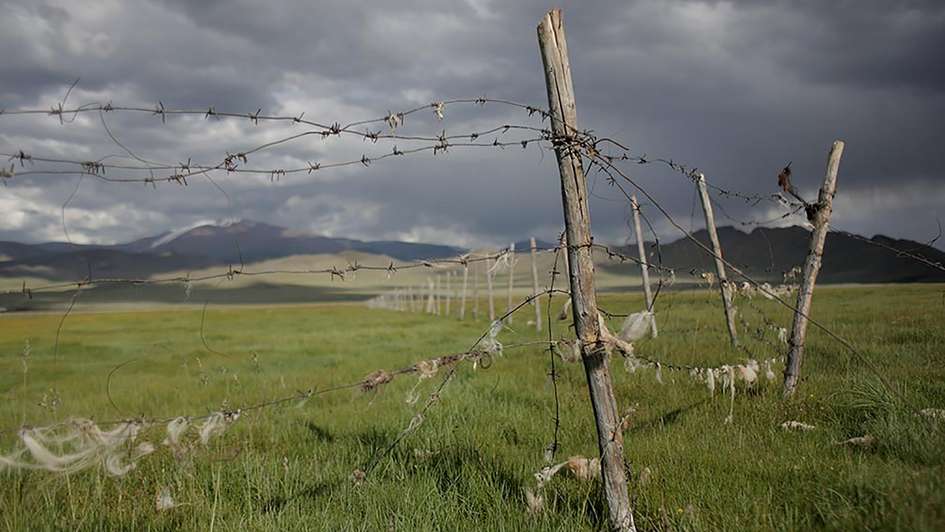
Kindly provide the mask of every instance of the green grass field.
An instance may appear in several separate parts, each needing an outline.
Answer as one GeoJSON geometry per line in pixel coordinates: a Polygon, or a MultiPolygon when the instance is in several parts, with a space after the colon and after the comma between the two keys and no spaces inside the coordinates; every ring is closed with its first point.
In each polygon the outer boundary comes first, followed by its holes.
{"type": "MultiPolygon", "coordinates": [[[[404,401],[418,379],[408,374],[373,392],[345,390],[282,406],[246,413],[224,433],[180,463],[162,446],[125,477],[111,477],[98,468],[67,475],[38,471],[0,470],[0,527],[13,530],[587,530],[606,528],[606,508],[598,484],[560,476],[547,485],[545,512],[528,514],[523,491],[534,486],[533,474],[545,464],[542,453],[552,438],[554,408],[548,354],[540,345],[508,350],[486,370],[463,364],[422,426],[382,459],[365,483],[355,486],[350,477],[407,425],[417,409],[404,401]],[[157,491],[166,486],[179,506],[159,512],[154,505],[157,491]]],[[[776,383],[736,395],[733,424],[724,423],[730,403],[682,374],[666,372],[660,385],[650,369],[628,375],[618,357],[611,361],[620,408],[637,408],[625,435],[626,456],[632,468],[631,494],[637,525],[643,530],[945,530],[945,423],[915,414],[919,408],[945,408],[945,299],[942,285],[817,288],[813,317],[853,342],[896,388],[888,392],[868,367],[818,330],[812,328],[798,397],[783,403],[776,383]],[[834,442],[868,433],[877,440],[871,448],[851,448],[834,442]],[[814,424],[814,432],[786,432],[779,427],[787,419],[814,424]]],[[[19,425],[39,426],[79,415],[100,420],[207,413],[306,390],[354,382],[378,368],[395,369],[425,358],[468,349],[488,323],[372,309],[350,302],[287,306],[209,306],[201,339],[201,308],[88,312],[80,302],[62,326],[58,357],[53,354],[61,312],[0,314],[0,455],[13,450],[19,425]],[[21,357],[27,339],[31,356],[21,357]]],[[[716,293],[692,291],[663,293],[658,311],[660,337],[637,342],[637,352],[665,362],[707,365],[744,361],[746,354],[729,348],[716,293]]],[[[561,457],[598,454],[582,366],[560,362],[561,457]]],[[[525,308],[499,339],[508,345],[538,340],[525,308]]],[[[603,294],[600,305],[614,313],[641,308],[640,297],[603,294]]],[[[785,326],[790,312],[758,298],[752,303],[785,326]]],[[[769,343],[746,338],[747,346],[764,358],[781,355],[769,343]]],[[[759,314],[741,305],[742,316],[755,327],[762,324],[759,314]]],[[[425,397],[440,381],[443,371],[417,388],[425,397]]],[[[156,444],[163,438],[163,425],[142,436],[156,444]]],[[[572,337],[566,322],[555,322],[555,336],[572,337]]]]}

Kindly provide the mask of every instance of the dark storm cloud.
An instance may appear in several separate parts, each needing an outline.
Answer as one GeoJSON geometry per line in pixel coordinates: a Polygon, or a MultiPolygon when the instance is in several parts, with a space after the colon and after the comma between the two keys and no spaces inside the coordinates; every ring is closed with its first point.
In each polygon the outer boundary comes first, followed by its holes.
{"type": "MultiPolygon", "coordinates": [[[[945,6],[939,2],[601,2],[564,3],[581,126],[626,141],[635,151],[670,157],[700,167],[715,184],[751,193],[772,193],[779,167],[792,160],[797,183],[808,196],[815,194],[832,139],[846,139],[834,225],[849,230],[925,239],[933,235],[945,196],[939,153],[945,142],[945,75],[939,52],[945,48],[945,6]]],[[[549,5],[542,1],[390,2],[141,2],[4,2],[0,30],[0,107],[48,107],[61,99],[71,81],[82,78],[69,102],[110,101],[152,106],[159,100],[171,106],[299,113],[326,122],[373,116],[435,100],[486,95],[545,106],[545,95],[534,27],[549,5]]],[[[285,179],[219,177],[228,197],[210,183],[198,180],[189,188],[109,185],[85,178],[66,212],[71,235],[81,240],[124,241],[205,220],[242,217],[340,236],[436,240],[467,245],[496,244],[532,234],[549,239],[562,222],[553,154],[519,150],[449,153],[285,179]]],[[[157,127],[154,118],[107,115],[109,127],[136,155],[163,161],[217,161],[227,152],[236,152],[293,130],[182,118],[157,127]]],[[[0,190],[0,239],[62,239],[60,208],[77,184],[74,176],[22,176],[0,190]]],[[[50,117],[0,117],[0,151],[24,150],[88,158],[125,152],[106,136],[96,114],[64,127],[50,117]]],[[[390,147],[306,139],[258,156],[253,165],[277,167],[373,154],[390,147]]],[[[692,186],[683,177],[657,168],[631,166],[631,175],[687,226],[694,225],[692,186]]],[[[493,105],[476,110],[450,106],[442,125],[428,113],[407,123],[416,133],[458,132],[527,118],[493,105]]],[[[591,174],[593,227],[601,240],[624,240],[626,206],[600,176],[591,174]]],[[[774,214],[764,207],[719,199],[727,217],[761,218],[774,214]]],[[[664,237],[677,237],[650,207],[653,222],[664,237]]]]}

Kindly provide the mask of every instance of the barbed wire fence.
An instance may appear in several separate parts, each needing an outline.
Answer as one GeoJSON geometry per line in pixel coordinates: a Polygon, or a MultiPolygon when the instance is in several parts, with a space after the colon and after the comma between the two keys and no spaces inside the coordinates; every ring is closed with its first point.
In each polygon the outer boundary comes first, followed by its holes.
{"type": "MultiPolygon", "coordinates": [[[[544,152],[566,153],[580,161],[582,171],[598,172],[626,203],[627,212],[638,215],[632,241],[639,246],[637,257],[625,249],[590,242],[568,242],[543,249],[516,250],[514,245],[494,252],[471,253],[456,257],[374,264],[350,263],[315,269],[253,269],[244,262],[238,241],[234,243],[238,263],[211,273],[189,276],[97,277],[90,264],[87,277],[70,282],[28,283],[6,294],[30,299],[37,293],[72,292],[57,328],[53,356],[58,357],[61,333],[84,288],[107,286],[179,285],[189,299],[193,284],[278,275],[325,278],[340,281],[361,272],[392,278],[402,271],[426,271],[427,283],[398,287],[367,301],[368,307],[464,319],[480,317],[481,290],[487,291],[488,325],[467,350],[423,359],[402,368],[377,370],[356,381],[322,388],[315,385],[304,391],[207,413],[190,412],[166,417],[91,421],[95,415],[40,427],[0,428],[0,433],[15,433],[18,441],[12,452],[0,455],[0,463],[6,467],[72,472],[101,465],[112,475],[128,474],[138,460],[156,452],[155,437],[176,456],[195,451],[244,415],[305,402],[323,394],[352,389],[374,391],[400,377],[417,376],[418,383],[442,373],[442,378],[421,404],[414,386],[407,403],[419,406],[405,429],[352,473],[353,480],[362,482],[397,445],[420,427],[462,363],[471,361],[473,368],[488,368],[503,351],[539,346],[548,351],[554,408],[552,439],[543,451],[545,461],[552,463],[559,449],[560,410],[557,363],[574,363],[587,356],[583,339],[554,335],[554,296],[575,297],[570,289],[555,288],[557,277],[570,271],[567,255],[583,250],[598,259],[637,266],[656,277],[652,292],[646,279],[644,308],[637,312],[596,308],[607,318],[623,320],[619,331],[611,334],[604,319],[599,325],[602,345],[621,356],[629,373],[648,368],[661,383],[663,371],[677,372],[705,385],[713,397],[718,387],[732,400],[726,422],[733,422],[736,383],[752,386],[762,378],[775,382],[774,368],[784,364],[789,330],[753,301],[760,296],[799,316],[844,347],[890,387],[882,372],[852,343],[790,302],[797,288],[799,270],[784,271],[783,283],[776,286],[750,275],[724,257],[718,243],[706,244],[685,228],[629,172],[628,167],[664,166],[697,185],[701,181],[715,198],[706,195],[707,227],[715,228],[708,213],[712,208],[742,227],[782,224],[816,207],[794,193],[757,194],[714,185],[698,169],[669,158],[637,153],[618,140],[574,128],[552,111],[514,101],[482,97],[446,100],[350,122],[312,120],[304,116],[207,109],[101,103],[67,107],[71,86],[63,100],[47,109],[0,109],[0,120],[18,116],[51,118],[66,127],[80,115],[97,114],[108,137],[125,154],[96,157],[62,157],[18,147],[4,147],[0,155],[8,160],[0,171],[0,183],[14,187],[22,178],[43,179],[55,176],[78,176],[76,188],[63,205],[63,232],[69,241],[64,212],[86,177],[116,185],[144,184],[155,189],[162,185],[189,186],[194,179],[206,179],[227,198],[226,190],[215,177],[263,176],[272,181],[350,167],[363,168],[419,154],[446,155],[454,151],[526,149],[533,145],[544,152]],[[701,253],[721,266],[714,270],[693,266],[685,272],[693,281],[720,288],[733,343],[733,360],[724,364],[683,364],[638,352],[633,343],[647,336],[656,337],[656,316],[671,311],[679,267],[664,266],[661,245],[650,214],[659,214],[701,253]],[[160,125],[177,116],[243,121],[253,125],[286,124],[305,129],[233,152],[223,150],[214,162],[152,161],[127,148],[109,127],[105,117],[117,114],[149,115],[160,125]],[[525,114],[532,123],[500,123],[488,128],[457,133],[407,134],[407,119],[425,111],[441,122],[452,107],[478,108],[495,105],[525,114]],[[289,167],[249,166],[256,156],[306,138],[351,137],[372,146],[359,157],[320,160],[289,167]],[[503,344],[499,336],[515,314],[531,306],[536,318],[524,322],[547,334],[545,340],[503,344]],[[763,203],[780,210],[772,217],[741,220],[728,213],[722,201],[737,201],[753,207],[763,203]],[[514,264],[531,257],[532,282],[524,298],[517,298],[514,264]],[[495,274],[507,273],[507,303],[504,313],[495,311],[495,274]],[[553,262],[543,287],[539,284],[537,260],[548,255],[553,262]],[[747,335],[737,342],[734,333],[736,323],[747,335]],[[726,280],[722,266],[739,280],[726,280]],[[756,322],[734,307],[750,310],[756,322]],[[652,243],[646,245],[641,218],[652,243]]],[[[835,229],[836,233],[856,238],[943,272],[945,265],[916,253],[835,229]]],[[[210,351],[203,329],[208,303],[203,305],[200,334],[204,346],[210,351]]]]}

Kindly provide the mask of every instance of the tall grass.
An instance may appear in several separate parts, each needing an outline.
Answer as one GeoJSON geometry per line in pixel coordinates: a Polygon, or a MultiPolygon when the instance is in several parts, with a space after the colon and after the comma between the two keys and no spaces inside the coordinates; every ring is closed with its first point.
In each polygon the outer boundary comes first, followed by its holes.
{"type": "MultiPolygon", "coordinates": [[[[606,527],[606,509],[598,485],[567,477],[555,478],[546,488],[546,512],[527,514],[524,497],[552,435],[553,405],[546,352],[539,347],[510,350],[487,370],[462,367],[420,429],[385,457],[366,483],[352,483],[352,474],[395,437],[413,417],[415,407],[404,401],[417,381],[403,378],[372,392],[346,391],[244,416],[224,434],[180,462],[165,449],[141,461],[138,469],[118,479],[95,469],[67,476],[20,470],[0,471],[0,527],[11,530],[531,530],[591,530],[606,527]],[[155,497],[165,490],[178,506],[159,512],[155,497]]],[[[666,372],[661,386],[646,369],[629,376],[615,360],[613,371],[620,408],[636,407],[625,435],[637,524],[645,530],[941,530],[945,525],[945,480],[943,423],[916,414],[918,408],[945,406],[945,333],[938,323],[943,312],[938,286],[817,289],[814,317],[854,341],[896,387],[893,392],[824,335],[812,330],[798,398],[784,403],[775,384],[736,395],[734,423],[725,424],[729,405],[683,374],[666,372]],[[787,419],[814,424],[814,432],[788,432],[779,427],[787,419]],[[843,440],[868,434],[876,438],[873,446],[836,445],[843,440]]],[[[114,417],[199,414],[307,389],[354,381],[379,368],[395,368],[442,353],[465,350],[487,323],[366,309],[349,303],[290,307],[209,307],[203,336],[218,355],[207,351],[200,340],[200,309],[83,314],[81,304],[64,325],[58,361],[51,356],[58,314],[7,315],[0,318],[0,429],[43,424],[73,416],[114,417]],[[21,354],[26,337],[32,339],[28,381],[23,380],[21,354]],[[41,399],[54,391],[60,399],[55,409],[41,399]],[[105,384],[110,371],[124,363],[112,376],[110,402],[105,384]]],[[[653,358],[683,364],[743,361],[745,353],[730,350],[715,293],[664,293],[658,307],[660,338],[640,340],[635,348],[653,358]]],[[[561,456],[596,456],[596,439],[581,365],[560,364],[561,456]]],[[[641,297],[605,295],[600,304],[611,311],[639,310],[641,297]]],[[[499,338],[506,344],[539,339],[521,319],[499,338]]],[[[774,319],[787,324],[790,315],[770,302],[754,302],[774,319]]],[[[744,335],[749,348],[767,356],[773,349],[744,335]]],[[[12,448],[14,434],[0,433],[0,453],[12,448]]],[[[573,336],[565,322],[555,322],[557,335],[573,336]]],[[[420,383],[419,392],[430,393],[438,378],[420,383]]],[[[747,320],[759,320],[743,308],[747,320]]]]}

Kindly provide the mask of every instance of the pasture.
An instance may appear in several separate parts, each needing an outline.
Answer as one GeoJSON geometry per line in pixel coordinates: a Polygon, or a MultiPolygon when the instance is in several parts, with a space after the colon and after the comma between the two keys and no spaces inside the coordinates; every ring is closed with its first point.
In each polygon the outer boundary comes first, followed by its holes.
{"type": "MultiPolygon", "coordinates": [[[[607,528],[607,509],[599,483],[560,475],[545,486],[545,510],[529,514],[525,500],[553,434],[555,406],[545,345],[510,346],[548,339],[525,323],[532,316],[526,308],[498,338],[508,347],[487,369],[462,363],[419,429],[385,452],[447,370],[424,382],[409,374],[368,392],[354,388],[245,413],[226,432],[178,460],[161,444],[163,424],[141,435],[159,448],[124,477],[107,476],[100,468],[65,475],[17,469],[0,469],[0,527],[10,530],[594,530],[607,528]],[[354,483],[351,474],[379,453],[381,459],[364,482],[354,483]],[[160,491],[172,496],[175,507],[158,511],[154,500],[160,491]],[[416,406],[406,402],[413,391],[421,396],[416,406]]],[[[895,389],[887,390],[870,367],[816,329],[812,328],[798,396],[788,402],[780,399],[780,377],[735,395],[732,423],[726,423],[730,398],[690,379],[687,373],[664,371],[660,384],[648,368],[629,374],[616,354],[610,360],[620,411],[632,408],[624,438],[636,524],[643,530],[940,530],[945,528],[945,422],[917,414],[923,408],[945,408],[945,288],[936,285],[819,287],[812,316],[854,343],[895,389]],[[837,445],[840,441],[869,434],[876,441],[868,447],[837,445]],[[794,420],[816,426],[812,431],[787,431],[780,424],[794,420]]],[[[488,326],[488,321],[369,309],[358,301],[303,305],[221,305],[114,310],[77,307],[65,321],[61,312],[7,313],[0,318],[0,455],[12,449],[20,425],[41,426],[75,416],[103,420],[201,415],[306,390],[354,382],[378,369],[397,369],[426,358],[468,350],[488,326]],[[60,326],[58,356],[53,346],[60,326]]],[[[662,293],[658,307],[659,337],[635,342],[637,352],[665,363],[709,365],[745,361],[747,354],[729,347],[716,291],[693,290],[662,293]]],[[[561,444],[556,461],[575,455],[597,456],[595,429],[582,366],[557,359],[561,444]]],[[[603,293],[599,304],[610,312],[632,312],[642,307],[641,296],[603,293]]],[[[770,330],[762,341],[743,331],[746,347],[764,358],[782,355],[770,330]]],[[[790,311],[758,297],[751,303],[788,328],[790,311]]],[[[554,320],[554,337],[574,338],[569,321],[554,320]]],[[[745,323],[761,328],[761,317],[740,306],[745,323]]]]}

